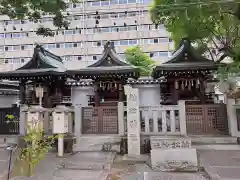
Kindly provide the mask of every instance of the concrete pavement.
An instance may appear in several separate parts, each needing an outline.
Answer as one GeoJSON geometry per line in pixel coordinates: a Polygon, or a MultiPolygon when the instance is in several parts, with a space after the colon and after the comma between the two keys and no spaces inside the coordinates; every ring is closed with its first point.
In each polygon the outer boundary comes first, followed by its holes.
{"type": "MultiPolygon", "coordinates": [[[[122,180],[209,180],[205,173],[201,172],[193,173],[184,173],[154,172],[145,164],[114,164],[110,170],[109,166],[113,161],[114,154],[101,152],[83,152],[63,158],[57,158],[55,153],[49,153],[37,168],[36,173],[31,177],[12,177],[12,180],[76,180],[113,180],[113,176],[118,176],[122,180]]],[[[212,180],[240,180],[240,151],[232,150],[202,150],[200,153],[200,162],[204,167],[212,180]]],[[[6,173],[8,162],[8,153],[4,149],[0,149],[0,173],[2,174],[6,173]]]]}
{"type": "Polygon", "coordinates": [[[15,180],[70,180],[105,180],[107,175],[108,169],[107,171],[108,164],[111,160],[112,154],[110,153],[102,153],[80,153],[63,158],[57,158],[55,153],[49,153],[46,157],[40,164],[37,168],[36,171],[32,177],[13,177],[10,179],[15,180]],[[97,165],[98,166],[94,166],[94,165],[96,161],[97,165]]]}
{"type": "Polygon", "coordinates": [[[199,152],[200,158],[199,156],[200,162],[207,172],[211,178],[213,180],[239,180],[240,178],[240,151],[238,150],[203,150],[199,152]]]}
{"type": "Polygon", "coordinates": [[[172,172],[157,172],[152,170],[148,165],[138,163],[140,164],[128,164],[130,165],[124,164],[114,164],[112,167],[111,171],[108,176],[107,180],[116,180],[115,178],[117,177],[121,180],[209,180],[205,175],[203,172],[191,173],[186,173],[180,172],[182,173],[172,172]]]}

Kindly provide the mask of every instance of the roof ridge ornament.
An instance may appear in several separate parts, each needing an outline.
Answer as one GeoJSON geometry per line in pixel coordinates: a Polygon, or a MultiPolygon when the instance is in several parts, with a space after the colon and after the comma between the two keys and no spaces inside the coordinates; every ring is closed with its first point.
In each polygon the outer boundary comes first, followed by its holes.
{"type": "Polygon", "coordinates": [[[40,43],[35,43],[35,45],[34,52],[38,52],[39,51],[45,55],[46,55],[45,52],[45,50],[42,45],[38,44],[40,43]]]}
{"type": "Polygon", "coordinates": [[[181,47],[183,45],[187,46],[188,48],[191,44],[191,40],[187,37],[186,37],[182,38],[182,40],[180,42],[180,46],[179,47],[181,47]]]}
{"type": "Polygon", "coordinates": [[[105,45],[104,46],[104,50],[111,49],[115,51],[117,51],[115,49],[114,42],[112,41],[107,41],[105,45]]]}

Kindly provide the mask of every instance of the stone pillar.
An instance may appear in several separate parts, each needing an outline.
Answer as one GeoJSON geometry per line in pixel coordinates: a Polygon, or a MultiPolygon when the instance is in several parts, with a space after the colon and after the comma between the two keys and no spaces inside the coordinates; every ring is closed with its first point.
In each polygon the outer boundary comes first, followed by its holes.
{"type": "Polygon", "coordinates": [[[123,136],[125,132],[124,131],[124,103],[122,102],[118,102],[118,132],[120,136],[123,136]]]}
{"type": "Polygon", "coordinates": [[[186,122],[186,112],[185,107],[186,109],[185,105],[185,101],[181,100],[178,101],[179,113],[180,129],[181,136],[182,135],[187,135],[186,122]]]}
{"type": "Polygon", "coordinates": [[[133,158],[139,158],[140,154],[140,121],[139,102],[139,92],[137,88],[132,88],[131,86],[127,85],[125,86],[124,87],[125,93],[127,97],[127,122],[128,136],[127,134],[128,142],[128,157],[133,158]]]}
{"type": "Polygon", "coordinates": [[[233,99],[227,99],[227,112],[228,124],[229,134],[232,136],[239,136],[240,134],[240,132],[238,130],[237,118],[236,113],[236,108],[240,108],[240,104],[239,107],[233,105],[235,105],[235,100],[233,99]]]}
{"type": "Polygon", "coordinates": [[[78,143],[78,140],[80,137],[82,133],[82,105],[80,104],[76,104],[74,107],[74,112],[75,110],[74,117],[74,123],[75,125],[74,127],[75,135],[78,143]]]}
{"type": "Polygon", "coordinates": [[[24,136],[25,134],[26,136],[27,128],[27,122],[26,124],[27,120],[27,114],[28,106],[23,104],[21,106],[20,104],[20,109],[19,124],[19,131],[20,135],[24,136]]]}

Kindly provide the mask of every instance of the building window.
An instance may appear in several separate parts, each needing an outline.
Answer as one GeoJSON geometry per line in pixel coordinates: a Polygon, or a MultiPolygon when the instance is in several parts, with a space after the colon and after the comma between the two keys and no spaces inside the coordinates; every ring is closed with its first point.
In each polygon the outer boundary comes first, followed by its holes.
{"type": "Polygon", "coordinates": [[[20,46],[18,45],[14,46],[13,45],[13,50],[16,51],[20,50],[20,46]]]}
{"type": "Polygon", "coordinates": [[[119,4],[127,4],[127,0],[119,0],[119,4]]]}
{"type": "Polygon", "coordinates": [[[109,6],[110,4],[108,0],[105,0],[101,1],[101,6],[109,6]]]}
{"type": "Polygon", "coordinates": [[[136,39],[132,40],[129,40],[129,45],[137,45],[138,44],[138,40],[136,39]]]}
{"type": "Polygon", "coordinates": [[[132,4],[136,3],[136,0],[128,0],[128,4],[132,4]]]}
{"type": "Polygon", "coordinates": [[[169,42],[169,38],[159,38],[159,43],[168,43],[169,42]]]}
{"type": "Polygon", "coordinates": [[[128,45],[128,40],[120,40],[120,45],[128,45]]]}
{"type": "Polygon", "coordinates": [[[95,1],[91,2],[91,5],[94,6],[100,6],[100,1],[95,1]]]}
{"type": "Polygon", "coordinates": [[[73,44],[71,43],[65,43],[65,48],[72,48],[73,46],[73,44]]]}
{"type": "Polygon", "coordinates": [[[56,48],[56,44],[49,44],[46,46],[50,49],[52,49],[56,48]]]}
{"type": "Polygon", "coordinates": [[[4,37],[8,38],[12,38],[12,34],[10,33],[8,33],[4,35],[6,36],[4,37]]]}
{"type": "Polygon", "coordinates": [[[97,58],[94,54],[93,59],[93,60],[97,60],[97,58]]]}
{"type": "Polygon", "coordinates": [[[80,56],[77,57],[78,60],[82,60],[82,57],[80,56]]]}
{"type": "Polygon", "coordinates": [[[110,3],[111,5],[118,4],[118,0],[110,0],[110,3]]]}
{"type": "Polygon", "coordinates": [[[162,57],[168,57],[168,55],[169,55],[167,51],[162,51],[158,52],[159,56],[162,57]]]}

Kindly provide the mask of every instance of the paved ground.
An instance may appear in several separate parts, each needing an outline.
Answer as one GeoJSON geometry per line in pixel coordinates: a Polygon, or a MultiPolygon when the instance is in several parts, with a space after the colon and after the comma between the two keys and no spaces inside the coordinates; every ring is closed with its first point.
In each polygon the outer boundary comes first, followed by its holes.
{"type": "Polygon", "coordinates": [[[64,158],[58,158],[57,159],[56,154],[48,154],[45,159],[40,164],[37,169],[35,174],[31,177],[25,178],[27,177],[12,177],[12,180],[21,180],[19,179],[26,180],[70,180],[102,180],[106,179],[107,174],[105,170],[103,169],[105,164],[107,164],[107,161],[109,157],[109,153],[90,153],[92,154],[86,153],[80,153],[82,154],[78,154],[64,158]]]}
{"type": "Polygon", "coordinates": [[[119,165],[121,164],[114,164],[112,169],[107,178],[107,180],[116,180],[116,177],[118,177],[118,180],[208,180],[208,178],[204,177],[204,174],[200,172],[194,173],[183,173],[163,172],[154,172],[148,165],[144,164],[128,164],[130,165],[125,164],[119,165]]]}
{"type": "MultiPolygon", "coordinates": [[[[25,178],[17,177],[11,179],[16,180],[21,180],[19,179],[28,180],[97,180],[117,180],[116,177],[120,180],[208,180],[208,178],[205,174],[201,172],[195,173],[178,173],[156,172],[152,171],[147,165],[143,164],[114,164],[110,170],[108,169],[108,165],[111,161],[112,155],[109,153],[78,153],[78,154],[64,158],[56,158],[56,154],[48,154],[45,160],[42,161],[36,172],[32,177],[28,178],[24,177],[25,178]]],[[[240,151],[211,151],[200,151],[200,162],[203,163],[209,174],[212,178],[212,180],[240,180],[240,151]]],[[[4,173],[7,169],[8,159],[8,153],[4,149],[0,149],[0,174],[4,173]]]]}
{"type": "Polygon", "coordinates": [[[240,178],[240,151],[230,150],[208,150],[204,151],[200,151],[200,161],[208,172],[210,176],[213,180],[239,180],[240,178]]]}
{"type": "Polygon", "coordinates": [[[5,174],[7,173],[9,158],[9,154],[4,148],[0,148],[0,179],[3,179],[5,174]]]}

